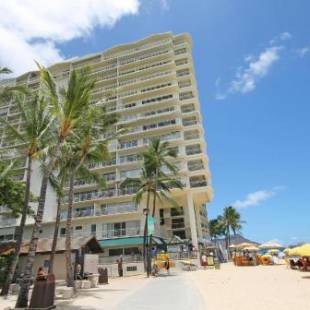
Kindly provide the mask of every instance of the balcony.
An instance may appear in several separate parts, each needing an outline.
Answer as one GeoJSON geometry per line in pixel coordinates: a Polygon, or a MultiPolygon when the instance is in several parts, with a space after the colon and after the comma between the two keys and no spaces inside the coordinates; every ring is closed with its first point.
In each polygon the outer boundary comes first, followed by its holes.
{"type": "Polygon", "coordinates": [[[204,169],[204,165],[202,161],[203,160],[197,160],[193,161],[189,161],[187,164],[189,172],[190,171],[195,171],[204,169]]]}
{"type": "Polygon", "coordinates": [[[114,204],[109,204],[101,205],[101,208],[95,212],[97,216],[104,215],[109,215],[120,214],[136,212],[137,210],[137,206],[132,202],[128,202],[124,203],[114,204]]]}
{"type": "Polygon", "coordinates": [[[135,236],[140,235],[140,227],[135,227],[131,228],[123,228],[111,230],[105,231],[103,231],[102,236],[102,238],[109,239],[109,238],[113,238],[129,236],[135,236]]]}
{"type": "Polygon", "coordinates": [[[188,99],[194,98],[194,94],[190,91],[188,92],[180,93],[179,98],[181,101],[188,99]]]}
{"type": "Polygon", "coordinates": [[[16,218],[4,215],[0,215],[0,227],[15,226],[17,225],[17,220],[16,218]]]}
{"type": "MultiPolygon", "coordinates": [[[[137,188],[129,187],[128,188],[120,189],[116,188],[112,188],[100,191],[97,190],[84,192],[75,193],[74,196],[74,201],[72,202],[76,203],[85,201],[98,200],[104,198],[118,197],[120,196],[136,194],[137,188]]],[[[68,196],[66,196],[64,200],[66,204],[67,202],[68,204],[68,196]]]]}
{"type": "Polygon", "coordinates": [[[182,122],[183,126],[192,126],[197,124],[198,123],[195,117],[190,117],[192,118],[186,118],[182,119],[182,122]]]}
{"type": "Polygon", "coordinates": [[[195,145],[186,146],[186,155],[193,155],[202,153],[201,149],[199,144],[195,145]]]}
{"type": "Polygon", "coordinates": [[[207,179],[206,181],[205,176],[194,176],[196,177],[191,177],[190,180],[190,187],[195,188],[199,187],[203,187],[207,186],[207,179]]]}

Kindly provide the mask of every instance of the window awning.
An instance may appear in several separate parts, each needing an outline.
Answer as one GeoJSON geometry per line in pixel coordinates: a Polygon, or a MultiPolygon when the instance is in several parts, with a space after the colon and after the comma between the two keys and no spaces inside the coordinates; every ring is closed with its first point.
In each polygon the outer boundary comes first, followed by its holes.
{"type": "MultiPolygon", "coordinates": [[[[134,245],[143,245],[144,236],[136,236],[135,237],[131,237],[117,238],[112,239],[100,240],[98,241],[102,248],[119,247],[129,246],[134,245]]],[[[155,243],[159,245],[164,243],[162,239],[158,237],[154,237],[152,238],[155,243]]]]}

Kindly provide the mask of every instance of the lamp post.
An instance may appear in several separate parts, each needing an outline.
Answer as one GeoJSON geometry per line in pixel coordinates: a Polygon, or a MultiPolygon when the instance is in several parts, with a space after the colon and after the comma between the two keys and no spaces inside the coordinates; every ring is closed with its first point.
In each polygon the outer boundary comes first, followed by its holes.
{"type": "Polygon", "coordinates": [[[145,223],[144,234],[143,253],[144,265],[146,269],[147,275],[148,278],[150,276],[149,259],[149,249],[148,230],[148,220],[149,210],[148,208],[144,208],[143,211],[144,216],[145,214],[145,223]]]}

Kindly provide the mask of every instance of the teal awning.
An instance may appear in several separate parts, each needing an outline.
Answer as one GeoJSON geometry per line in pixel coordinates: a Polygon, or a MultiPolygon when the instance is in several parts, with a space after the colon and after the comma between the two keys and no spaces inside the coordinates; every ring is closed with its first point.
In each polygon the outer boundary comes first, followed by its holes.
{"type": "Polygon", "coordinates": [[[100,240],[99,243],[100,244],[102,248],[116,247],[120,247],[134,245],[143,245],[143,236],[139,236],[137,237],[133,237],[119,238],[103,240],[100,240]]]}
{"type": "MultiPolygon", "coordinates": [[[[143,245],[144,236],[136,236],[135,237],[131,237],[117,238],[112,239],[100,240],[98,241],[102,248],[119,247],[129,246],[134,245],[143,245]]],[[[162,239],[157,237],[152,236],[154,237],[152,237],[154,243],[159,245],[164,243],[162,239]]]]}

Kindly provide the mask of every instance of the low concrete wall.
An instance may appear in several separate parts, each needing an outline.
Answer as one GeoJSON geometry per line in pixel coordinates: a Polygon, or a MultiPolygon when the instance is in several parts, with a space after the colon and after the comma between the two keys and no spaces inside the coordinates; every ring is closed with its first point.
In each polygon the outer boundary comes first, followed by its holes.
{"type": "MultiPolygon", "coordinates": [[[[126,276],[131,276],[141,274],[145,273],[144,272],[144,263],[142,262],[132,262],[128,263],[123,263],[123,275],[126,276]]],[[[118,277],[118,266],[115,262],[114,264],[99,264],[98,267],[107,268],[109,277],[118,277]]]]}

